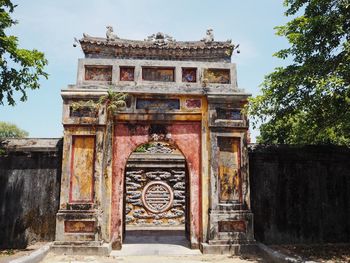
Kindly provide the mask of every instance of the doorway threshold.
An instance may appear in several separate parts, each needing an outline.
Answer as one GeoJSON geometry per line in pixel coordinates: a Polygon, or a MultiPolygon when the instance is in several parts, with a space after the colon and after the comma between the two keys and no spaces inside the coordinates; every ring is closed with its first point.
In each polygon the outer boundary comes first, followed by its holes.
{"type": "Polygon", "coordinates": [[[201,255],[200,249],[191,249],[185,235],[185,231],[183,228],[177,229],[169,229],[168,227],[164,227],[160,229],[158,228],[138,230],[135,229],[131,230],[126,230],[125,238],[121,250],[114,250],[111,252],[111,256],[131,256],[154,255],[169,255],[173,256],[188,255],[201,255]]]}

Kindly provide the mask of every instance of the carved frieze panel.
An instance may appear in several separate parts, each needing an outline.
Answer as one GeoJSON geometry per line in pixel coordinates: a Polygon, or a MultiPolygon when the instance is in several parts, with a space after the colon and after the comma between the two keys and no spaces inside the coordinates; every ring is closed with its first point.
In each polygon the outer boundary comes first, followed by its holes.
{"type": "Polygon", "coordinates": [[[239,139],[230,137],[218,137],[219,157],[218,163],[219,165],[218,177],[219,185],[219,202],[225,202],[240,201],[241,193],[241,186],[239,170],[239,156],[240,146],[239,139]]]}
{"type": "Polygon", "coordinates": [[[204,80],[206,80],[208,84],[209,83],[225,84],[229,84],[230,82],[230,70],[228,69],[205,69],[204,72],[204,80]]]}
{"type": "Polygon", "coordinates": [[[153,81],[170,82],[174,82],[175,80],[175,70],[174,68],[160,67],[143,67],[142,70],[142,79],[146,81],[153,81]]]}
{"type": "Polygon", "coordinates": [[[185,221],[186,197],[185,170],[183,169],[152,168],[152,167],[141,169],[131,167],[126,170],[126,196],[125,219],[127,225],[148,226],[153,226],[160,225],[164,226],[177,225],[183,225],[185,221]]]}
{"type": "Polygon", "coordinates": [[[91,65],[86,65],[85,68],[85,80],[90,81],[112,81],[112,66],[105,66],[91,65]]]}

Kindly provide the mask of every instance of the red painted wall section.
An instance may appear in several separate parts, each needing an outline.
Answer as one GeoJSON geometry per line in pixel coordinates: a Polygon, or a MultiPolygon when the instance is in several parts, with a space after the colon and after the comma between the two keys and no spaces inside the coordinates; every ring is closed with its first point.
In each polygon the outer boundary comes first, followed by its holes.
{"type": "MultiPolygon", "coordinates": [[[[187,163],[189,171],[190,193],[190,225],[191,243],[194,247],[199,245],[201,233],[200,231],[201,205],[200,189],[201,179],[200,173],[201,169],[201,122],[176,122],[171,124],[163,125],[166,129],[167,137],[167,142],[174,144],[183,154],[187,163]]],[[[150,130],[151,124],[140,124],[118,123],[115,127],[114,137],[112,191],[112,204],[111,227],[113,242],[121,244],[123,228],[123,199],[125,166],[130,155],[138,146],[148,142],[151,140],[150,130]]]]}
{"type": "Polygon", "coordinates": [[[186,160],[188,167],[189,171],[190,193],[190,198],[189,202],[190,206],[190,229],[191,245],[194,246],[199,245],[200,239],[200,234],[201,227],[200,223],[201,215],[201,191],[200,187],[201,183],[201,178],[200,174],[201,168],[201,123],[195,122],[190,123],[178,124],[177,123],[173,124],[168,127],[168,131],[171,135],[171,139],[178,148],[183,154],[186,160]]]}

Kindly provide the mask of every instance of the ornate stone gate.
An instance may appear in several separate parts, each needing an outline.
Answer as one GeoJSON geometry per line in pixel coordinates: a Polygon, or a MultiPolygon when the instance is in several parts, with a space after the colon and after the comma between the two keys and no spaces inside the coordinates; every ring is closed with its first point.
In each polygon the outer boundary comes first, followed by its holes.
{"type": "MultiPolygon", "coordinates": [[[[128,158],[135,149],[145,143],[162,141],[173,145],[181,151],[187,164],[188,176],[187,184],[189,201],[187,217],[191,247],[201,249],[203,253],[237,253],[254,244],[252,217],[250,202],[247,154],[247,142],[248,122],[241,110],[246,103],[249,95],[237,87],[236,65],[229,62],[235,46],[229,41],[215,41],[211,29],[201,41],[178,41],[162,33],[155,34],[142,41],[120,39],[108,28],[107,38],[92,37],[86,34],[79,42],[86,57],[79,60],[77,83],[62,90],[64,138],[60,207],[57,215],[56,238],[53,248],[59,251],[81,251],[85,253],[109,253],[111,248],[120,249],[123,241],[124,209],[125,174],[128,158]],[[106,108],[94,107],[100,97],[106,94],[108,89],[129,94],[126,107],[113,116],[108,116],[106,108]],[[83,105],[77,109],[76,104],[83,105]]],[[[175,202],[168,184],[150,181],[144,187],[143,203],[150,212],[166,212],[175,202]],[[164,197],[161,203],[154,202],[159,195],[164,197]]]]}

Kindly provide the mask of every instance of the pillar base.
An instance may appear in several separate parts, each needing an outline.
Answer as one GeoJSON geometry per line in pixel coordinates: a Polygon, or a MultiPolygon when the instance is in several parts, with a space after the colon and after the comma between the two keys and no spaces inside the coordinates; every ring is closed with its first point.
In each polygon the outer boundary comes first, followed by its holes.
{"type": "Polygon", "coordinates": [[[96,241],[78,242],[69,242],[55,241],[51,247],[49,251],[57,254],[61,254],[74,255],[76,254],[81,255],[92,255],[109,256],[111,252],[112,248],[111,243],[105,243],[96,241]]]}
{"type": "Polygon", "coordinates": [[[221,244],[217,244],[201,243],[201,247],[200,248],[202,253],[205,254],[225,254],[238,255],[245,254],[254,253],[258,250],[257,246],[255,242],[250,243],[252,244],[221,244]]]}

